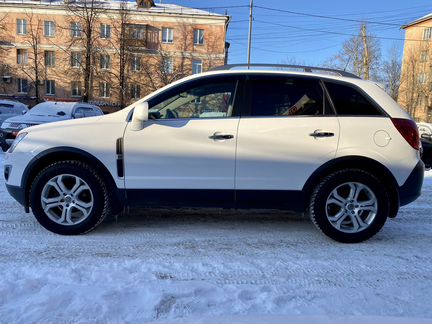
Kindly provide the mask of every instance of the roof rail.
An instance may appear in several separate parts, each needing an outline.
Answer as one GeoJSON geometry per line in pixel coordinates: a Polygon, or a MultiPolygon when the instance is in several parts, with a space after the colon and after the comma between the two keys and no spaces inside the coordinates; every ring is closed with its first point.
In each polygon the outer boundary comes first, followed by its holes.
{"type": "Polygon", "coordinates": [[[262,64],[231,64],[215,67],[208,71],[231,70],[238,68],[244,68],[248,69],[260,67],[272,68],[281,69],[279,70],[287,69],[296,70],[294,69],[301,70],[304,72],[309,72],[311,73],[315,71],[318,72],[327,72],[330,74],[335,74],[340,76],[353,78],[360,79],[357,75],[341,70],[334,69],[330,68],[316,67],[311,66],[295,65],[275,64],[270,64],[266,63],[262,64]]]}

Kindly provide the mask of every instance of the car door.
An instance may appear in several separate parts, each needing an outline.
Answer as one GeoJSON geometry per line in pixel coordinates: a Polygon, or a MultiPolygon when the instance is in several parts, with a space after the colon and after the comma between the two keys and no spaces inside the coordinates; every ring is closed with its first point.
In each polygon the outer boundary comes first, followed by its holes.
{"type": "Polygon", "coordinates": [[[236,196],[239,205],[276,208],[281,207],[292,207],[296,204],[301,204],[301,191],[309,176],[319,167],[334,158],[337,150],[339,131],[339,123],[322,84],[319,79],[310,77],[278,76],[272,75],[251,76],[246,87],[249,97],[248,108],[242,116],[239,124],[237,148],[236,169],[236,196]]]}
{"type": "Polygon", "coordinates": [[[235,96],[239,81],[235,76],[224,77],[208,77],[186,82],[170,89],[149,100],[149,119],[142,130],[136,131],[129,124],[125,130],[124,147],[125,185],[127,189],[128,199],[147,205],[218,205],[222,203],[233,203],[234,197],[235,154],[239,119],[237,112],[238,101],[235,96]]]}

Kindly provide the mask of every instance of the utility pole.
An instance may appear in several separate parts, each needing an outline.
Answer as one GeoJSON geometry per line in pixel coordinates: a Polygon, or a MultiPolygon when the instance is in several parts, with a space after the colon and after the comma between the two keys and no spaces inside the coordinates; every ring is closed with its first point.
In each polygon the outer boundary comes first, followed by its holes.
{"type": "Polygon", "coordinates": [[[364,54],[363,60],[364,70],[364,79],[369,80],[370,76],[369,74],[370,68],[369,52],[368,48],[366,32],[366,25],[364,24],[362,24],[361,30],[362,40],[363,38],[364,54]]]}
{"type": "Polygon", "coordinates": [[[249,26],[248,45],[248,56],[247,60],[248,68],[249,70],[251,51],[252,32],[253,14],[253,0],[250,0],[250,9],[249,22],[249,26]]]}

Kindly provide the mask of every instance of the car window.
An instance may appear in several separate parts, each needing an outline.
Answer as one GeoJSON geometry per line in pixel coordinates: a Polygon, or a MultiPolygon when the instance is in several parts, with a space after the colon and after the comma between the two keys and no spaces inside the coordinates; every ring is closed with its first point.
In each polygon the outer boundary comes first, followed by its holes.
{"type": "Polygon", "coordinates": [[[81,114],[85,117],[95,116],[95,114],[92,108],[86,107],[77,107],[75,111],[75,114],[81,114]]]}
{"type": "Polygon", "coordinates": [[[382,115],[379,109],[370,102],[367,98],[354,88],[350,86],[344,85],[339,83],[329,82],[325,82],[325,85],[329,93],[335,108],[338,115],[382,115]]]}
{"type": "Polygon", "coordinates": [[[232,116],[235,91],[237,82],[235,81],[203,81],[188,88],[183,86],[178,88],[178,91],[165,98],[160,102],[150,103],[149,116],[150,119],[196,118],[220,118],[232,116]]]}
{"type": "Polygon", "coordinates": [[[251,116],[286,116],[311,115],[323,115],[325,111],[324,91],[320,84],[319,80],[298,78],[274,77],[269,78],[262,78],[250,81],[251,107],[251,116]]]}

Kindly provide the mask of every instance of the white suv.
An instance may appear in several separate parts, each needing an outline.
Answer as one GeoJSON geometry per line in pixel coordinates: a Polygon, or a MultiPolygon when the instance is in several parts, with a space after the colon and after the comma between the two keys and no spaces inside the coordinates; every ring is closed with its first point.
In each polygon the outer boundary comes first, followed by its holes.
{"type": "Polygon", "coordinates": [[[300,212],[307,211],[315,224],[323,233],[340,242],[359,242],[370,238],[380,230],[388,217],[395,217],[400,206],[410,203],[420,195],[425,167],[420,159],[418,129],[408,114],[375,83],[359,79],[345,72],[305,67],[302,72],[275,70],[265,67],[259,70],[239,70],[229,67],[188,77],[158,90],[132,105],[114,114],[32,127],[20,132],[5,158],[5,177],[8,191],[28,212],[30,208],[42,226],[58,234],[79,234],[93,230],[109,213],[119,213],[126,205],[146,207],[203,207],[287,209],[300,212]]]}

